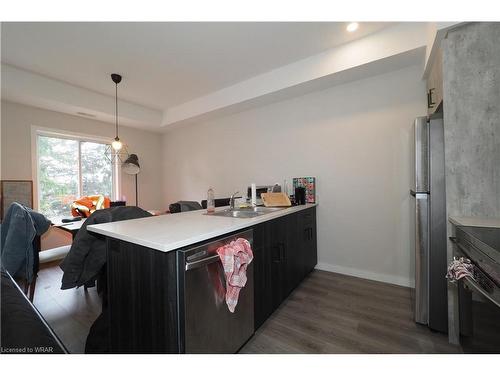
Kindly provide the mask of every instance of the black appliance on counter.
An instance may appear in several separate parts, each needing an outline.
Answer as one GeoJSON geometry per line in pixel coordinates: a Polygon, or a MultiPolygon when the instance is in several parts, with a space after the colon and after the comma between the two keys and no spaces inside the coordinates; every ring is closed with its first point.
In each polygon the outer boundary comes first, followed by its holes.
{"type": "Polygon", "coordinates": [[[470,259],[474,267],[473,277],[465,277],[459,281],[459,312],[461,344],[465,353],[500,353],[500,228],[465,227],[463,226],[456,229],[454,255],[470,259]]]}
{"type": "Polygon", "coordinates": [[[306,191],[304,187],[303,187],[300,186],[295,188],[295,194],[294,196],[295,200],[295,204],[300,205],[305,205],[306,203],[306,191]]]}

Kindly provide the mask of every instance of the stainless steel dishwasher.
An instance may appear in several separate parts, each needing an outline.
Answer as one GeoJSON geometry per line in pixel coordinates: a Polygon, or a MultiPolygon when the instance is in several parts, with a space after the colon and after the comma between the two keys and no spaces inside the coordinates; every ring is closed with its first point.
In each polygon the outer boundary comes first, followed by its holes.
{"type": "Polygon", "coordinates": [[[179,344],[182,353],[236,353],[252,335],[254,331],[254,289],[253,262],[247,267],[247,282],[244,288],[240,291],[238,303],[234,313],[230,312],[225,301],[225,290],[226,282],[222,264],[216,251],[219,247],[239,238],[246,238],[253,246],[253,230],[249,229],[199,246],[178,251],[177,256],[179,275],[178,284],[179,344]]]}

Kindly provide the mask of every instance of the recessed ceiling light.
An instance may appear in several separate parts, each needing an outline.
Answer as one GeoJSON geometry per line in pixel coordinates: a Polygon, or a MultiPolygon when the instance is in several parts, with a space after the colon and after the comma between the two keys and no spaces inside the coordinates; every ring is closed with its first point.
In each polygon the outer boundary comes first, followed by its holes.
{"type": "Polygon", "coordinates": [[[359,26],[360,25],[356,22],[352,22],[348,24],[346,29],[347,29],[348,32],[353,32],[357,30],[359,26]]]}

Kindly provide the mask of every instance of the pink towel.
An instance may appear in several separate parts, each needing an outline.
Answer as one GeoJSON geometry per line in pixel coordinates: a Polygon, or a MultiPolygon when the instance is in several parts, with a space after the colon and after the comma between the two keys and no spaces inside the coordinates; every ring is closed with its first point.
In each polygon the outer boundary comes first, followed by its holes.
{"type": "Polygon", "coordinates": [[[239,238],[226,245],[219,247],[217,251],[222,263],[226,279],[226,303],[230,312],[234,312],[237,304],[240,291],[246,284],[247,280],[246,271],[253,258],[253,255],[250,244],[245,238],[239,238]]]}
{"type": "Polygon", "coordinates": [[[474,279],[473,271],[474,267],[469,259],[461,257],[460,258],[454,257],[453,261],[449,264],[446,276],[446,278],[452,282],[455,282],[466,276],[468,276],[474,279]]]}

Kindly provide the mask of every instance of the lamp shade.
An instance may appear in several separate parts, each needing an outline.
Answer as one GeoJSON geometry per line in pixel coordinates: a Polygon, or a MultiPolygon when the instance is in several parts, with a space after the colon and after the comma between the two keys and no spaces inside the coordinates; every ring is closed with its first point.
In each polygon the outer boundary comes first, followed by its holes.
{"type": "Polygon", "coordinates": [[[124,172],[130,175],[135,175],[139,173],[140,169],[140,165],[138,160],[138,156],[135,154],[131,154],[125,161],[122,165],[124,172]]]}

